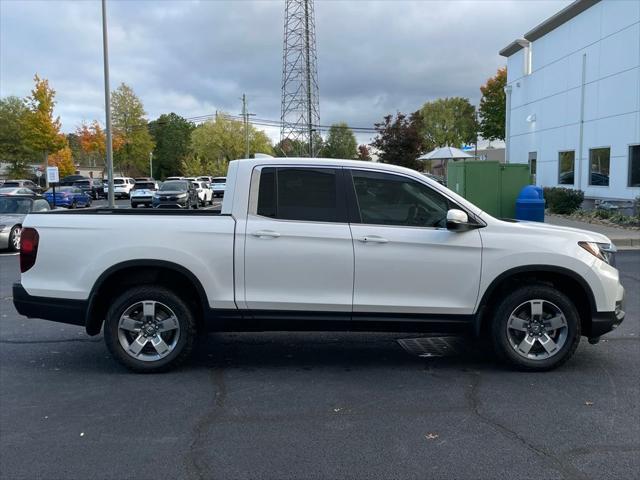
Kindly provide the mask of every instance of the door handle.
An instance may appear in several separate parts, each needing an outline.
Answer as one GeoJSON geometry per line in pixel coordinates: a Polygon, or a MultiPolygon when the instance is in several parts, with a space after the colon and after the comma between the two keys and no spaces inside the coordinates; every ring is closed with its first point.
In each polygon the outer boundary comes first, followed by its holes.
{"type": "Polygon", "coordinates": [[[281,235],[277,232],[269,230],[260,230],[252,233],[253,236],[262,238],[266,237],[273,238],[277,238],[281,235]]]}
{"type": "Polygon", "coordinates": [[[375,235],[371,235],[369,236],[365,236],[358,238],[359,241],[365,243],[379,243],[381,244],[388,243],[388,239],[375,235]]]}

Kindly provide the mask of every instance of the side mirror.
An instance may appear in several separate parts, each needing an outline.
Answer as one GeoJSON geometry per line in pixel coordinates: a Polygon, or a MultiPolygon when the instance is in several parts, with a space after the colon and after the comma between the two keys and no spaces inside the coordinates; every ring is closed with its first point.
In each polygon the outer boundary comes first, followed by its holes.
{"type": "Polygon", "coordinates": [[[446,222],[446,226],[448,230],[457,231],[466,231],[477,227],[476,223],[470,223],[467,213],[461,210],[457,209],[451,209],[447,211],[446,222]]]}

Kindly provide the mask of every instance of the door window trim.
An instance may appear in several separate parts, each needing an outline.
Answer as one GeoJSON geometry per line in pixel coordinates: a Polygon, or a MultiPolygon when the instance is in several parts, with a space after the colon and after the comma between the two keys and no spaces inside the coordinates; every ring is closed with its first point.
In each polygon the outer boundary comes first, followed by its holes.
{"type": "MultiPolygon", "coordinates": [[[[331,224],[343,224],[348,225],[349,218],[347,208],[347,202],[345,193],[347,185],[344,168],[340,166],[335,166],[315,165],[270,164],[255,166],[252,171],[249,190],[248,215],[280,222],[308,223],[331,224]],[[278,169],[308,169],[315,170],[322,169],[335,171],[336,177],[337,205],[338,221],[302,220],[277,218],[264,216],[257,213],[258,202],[261,173],[264,168],[274,168],[276,171],[276,179],[278,169]]],[[[277,197],[277,180],[276,182],[276,199],[277,197]]]]}

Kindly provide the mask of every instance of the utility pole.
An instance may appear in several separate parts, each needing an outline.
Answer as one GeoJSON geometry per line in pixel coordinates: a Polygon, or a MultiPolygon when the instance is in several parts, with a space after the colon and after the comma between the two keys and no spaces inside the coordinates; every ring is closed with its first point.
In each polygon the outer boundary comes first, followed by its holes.
{"type": "Polygon", "coordinates": [[[109,71],[108,48],[107,17],[106,19],[106,0],[102,0],[102,16],[103,38],[104,79],[105,89],[106,134],[106,144],[108,187],[108,208],[115,208],[113,166],[112,134],[110,96],[109,71]]]}
{"type": "Polygon", "coordinates": [[[242,99],[243,105],[242,109],[242,113],[244,124],[245,146],[245,158],[249,158],[250,153],[249,150],[249,128],[248,115],[246,99],[246,96],[243,92],[242,99]]]}

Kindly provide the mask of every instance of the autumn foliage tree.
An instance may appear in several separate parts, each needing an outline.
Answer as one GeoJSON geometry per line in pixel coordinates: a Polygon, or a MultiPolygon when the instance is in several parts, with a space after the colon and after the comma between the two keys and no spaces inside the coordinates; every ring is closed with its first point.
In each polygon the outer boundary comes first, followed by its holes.
{"type": "Polygon", "coordinates": [[[91,166],[103,165],[106,154],[106,136],[105,132],[97,121],[94,121],[89,124],[82,122],[77,128],[75,132],[81,150],[91,166]]]}
{"type": "Polygon", "coordinates": [[[59,117],[54,117],[53,111],[55,104],[55,91],[50,87],[47,79],[42,79],[36,74],[34,77],[35,86],[26,100],[26,104],[29,111],[24,121],[25,137],[26,143],[31,150],[42,155],[43,160],[47,158],[48,154],[57,152],[66,146],[66,142],[64,137],[60,132],[61,125],[59,117]]]}
{"type": "Polygon", "coordinates": [[[48,155],[48,166],[57,166],[59,170],[59,177],[62,178],[68,175],[73,175],[76,170],[73,160],[72,151],[63,135],[62,139],[65,146],[52,154],[48,155]]]}
{"type": "Polygon", "coordinates": [[[378,133],[371,144],[378,152],[380,162],[404,166],[413,169],[420,170],[422,166],[417,159],[423,151],[423,138],[421,134],[421,117],[419,112],[415,112],[409,116],[399,112],[394,119],[394,115],[389,115],[385,116],[383,122],[376,123],[375,127],[378,133]]]}
{"type": "Polygon", "coordinates": [[[123,83],[112,93],[111,105],[112,113],[112,122],[114,133],[113,141],[114,159],[115,166],[124,173],[130,175],[148,171],[150,155],[154,147],[154,142],[149,132],[144,107],[141,101],[129,86],[123,83]]]}
{"type": "Polygon", "coordinates": [[[505,140],[505,121],[506,95],[504,89],[506,85],[507,77],[507,72],[506,68],[500,68],[494,76],[488,79],[486,84],[480,87],[482,95],[479,107],[479,116],[480,118],[479,131],[483,138],[490,140],[505,140]]]}

